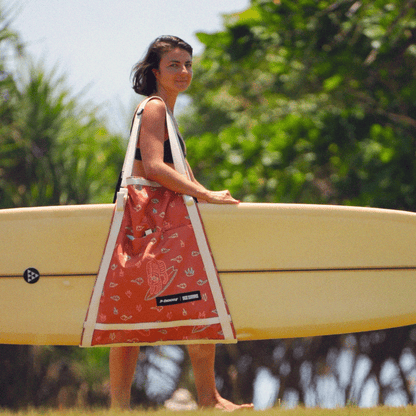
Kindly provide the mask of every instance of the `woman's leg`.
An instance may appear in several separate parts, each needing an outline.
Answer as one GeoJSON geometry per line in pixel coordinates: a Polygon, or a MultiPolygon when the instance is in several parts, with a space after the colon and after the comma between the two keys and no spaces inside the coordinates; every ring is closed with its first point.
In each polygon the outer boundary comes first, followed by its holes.
{"type": "Polygon", "coordinates": [[[237,405],[221,397],[217,390],[215,380],[215,372],[214,368],[215,360],[215,344],[200,344],[196,345],[188,345],[188,350],[193,368],[196,387],[198,395],[198,405],[201,407],[214,407],[219,409],[231,411],[244,408],[252,408],[253,404],[237,405]]]}
{"type": "Polygon", "coordinates": [[[140,349],[139,347],[112,347],[110,350],[110,360],[109,364],[110,372],[110,385],[111,407],[114,408],[129,409],[130,407],[131,387],[136,367],[136,365],[140,349]]]}
{"type": "MultiPolygon", "coordinates": [[[[197,345],[189,345],[188,350],[193,368],[196,387],[198,395],[198,403],[200,407],[213,407],[230,411],[245,408],[252,408],[252,404],[237,405],[221,397],[216,388],[214,364],[215,364],[215,344],[199,344],[197,345]]],[[[130,409],[131,387],[136,367],[137,360],[140,349],[139,347],[112,347],[110,350],[110,384],[111,406],[113,408],[130,409]]]]}

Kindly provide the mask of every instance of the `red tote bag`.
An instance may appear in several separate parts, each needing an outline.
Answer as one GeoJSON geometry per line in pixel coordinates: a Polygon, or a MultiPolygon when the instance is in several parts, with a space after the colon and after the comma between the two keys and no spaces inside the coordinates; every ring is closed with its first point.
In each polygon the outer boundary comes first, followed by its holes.
{"type": "MultiPolygon", "coordinates": [[[[148,99],[141,104],[134,123],[123,169],[121,188],[118,194],[106,247],[97,277],[83,329],[81,346],[175,344],[236,342],[235,332],[215,265],[203,227],[197,205],[193,198],[178,194],[153,182],[140,178],[127,177],[124,172],[131,172],[140,123],[141,113],[148,99]]],[[[167,111],[166,116],[175,169],[186,175],[186,169],[172,120],[167,111]]]]}

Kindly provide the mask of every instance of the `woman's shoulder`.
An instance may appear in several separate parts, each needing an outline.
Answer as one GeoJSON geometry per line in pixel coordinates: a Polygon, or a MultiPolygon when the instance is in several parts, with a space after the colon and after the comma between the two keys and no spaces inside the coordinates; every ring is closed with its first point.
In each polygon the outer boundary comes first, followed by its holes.
{"type": "Polygon", "coordinates": [[[151,96],[142,101],[139,105],[138,108],[143,107],[143,109],[161,110],[165,111],[166,107],[165,103],[162,98],[161,98],[157,96],[151,96]]]}
{"type": "Polygon", "coordinates": [[[157,97],[152,97],[143,101],[138,107],[136,111],[140,109],[140,107],[143,108],[142,121],[143,123],[149,122],[150,124],[155,123],[159,123],[165,122],[166,114],[166,107],[164,102],[161,98],[157,97]]]}

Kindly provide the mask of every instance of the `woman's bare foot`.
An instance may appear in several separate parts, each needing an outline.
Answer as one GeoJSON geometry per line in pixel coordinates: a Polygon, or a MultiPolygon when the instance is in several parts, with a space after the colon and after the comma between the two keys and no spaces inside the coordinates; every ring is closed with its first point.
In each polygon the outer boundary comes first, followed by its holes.
{"type": "Polygon", "coordinates": [[[221,397],[216,388],[214,368],[215,352],[215,344],[194,344],[192,345],[188,345],[188,350],[191,360],[194,372],[195,386],[196,384],[198,399],[198,406],[201,408],[214,408],[226,411],[232,411],[242,409],[253,409],[253,404],[237,405],[221,397]]]}
{"type": "Polygon", "coordinates": [[[218,392],[216,392],[215,397],[210,400],[206,400],[202,403],[198,403],[201,408],[213,408],[229,412],[236,411],[234,410],[252,409],[254,408],[253,404],[243,404],[241,405],[235,404],[227,400],[220,396],[218,392]]]}

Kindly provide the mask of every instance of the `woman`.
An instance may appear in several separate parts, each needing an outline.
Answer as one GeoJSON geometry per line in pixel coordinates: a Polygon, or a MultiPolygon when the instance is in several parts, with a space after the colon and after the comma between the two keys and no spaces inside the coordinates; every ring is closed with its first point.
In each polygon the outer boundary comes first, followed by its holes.
{"type": "MultiPolygon", "coordinates": [[[[163,103],[160,99],[150,100],[146,105],[142,116],[140,134],[136,152],[136,158],[133,168],[133,175],[157,182],[161,185],[178,193],[193,196],[200,202],[223,204],[236,204],[240,203],[233,198],[228,190],[220,191],[210,191],[196,181],[189,166],[190,180],[178,173],[174,168],[166,124],[166,106],[172,117],[177,96],[189,87],[192,79],[192,47],[178,37],[164,36],[155,40],[150,46],[144,59],[133,68],[133,89],[140,95],[163,98],[163,103]]],[[[215,345],[207,344],[203,345],[189,345],[188,349],[192,363],[198,396],[199,407],[214,407],[228,411],[252,407],[252,405],[236,405],[222,398],[216,389],[214,369],[215,345]]],[[[112,347],[110,353],[111,401],[112,407],[129,408],[131,387],[140,347],[112,347]]],[[[183,149],[185,155],[185,145],[183,149]]]]}

